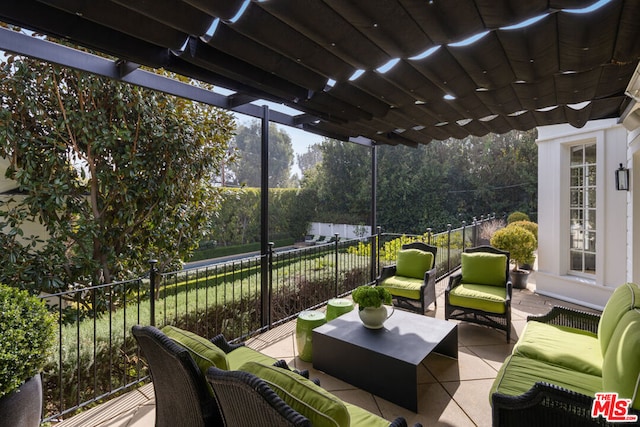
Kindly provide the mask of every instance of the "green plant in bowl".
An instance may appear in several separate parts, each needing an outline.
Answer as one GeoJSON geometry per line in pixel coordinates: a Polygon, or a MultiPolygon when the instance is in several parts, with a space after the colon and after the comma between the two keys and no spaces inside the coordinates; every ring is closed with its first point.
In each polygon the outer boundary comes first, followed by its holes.
{"type": "Polygon", "coordinates": [[[376,286],[362,285],[355,289],[352,294],[353,301],[358,304],[360,310],[361,310],[367,307],[379,307],[384,304],[391,304],[392,300],[392,296],[386,288],[376,286]]]}

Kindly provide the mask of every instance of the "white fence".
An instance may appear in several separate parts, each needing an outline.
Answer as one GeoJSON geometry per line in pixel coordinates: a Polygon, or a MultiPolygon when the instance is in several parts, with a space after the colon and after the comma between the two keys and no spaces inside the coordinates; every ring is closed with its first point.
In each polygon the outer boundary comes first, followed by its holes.
{"type": "Polygon", "coordinates": [[[338,224],[313,222],[307,234],[313,236],[325,236],[332,237],[338,232],[340,239],[348,239],[362,237],[371,235],[371,227],[364,225],[338,224]]]}

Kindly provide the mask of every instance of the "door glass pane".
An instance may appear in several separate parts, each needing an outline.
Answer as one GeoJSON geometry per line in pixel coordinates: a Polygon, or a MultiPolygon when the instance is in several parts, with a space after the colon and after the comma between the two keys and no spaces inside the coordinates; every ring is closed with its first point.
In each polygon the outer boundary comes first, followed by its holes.
{"type": "Polygon", "coordinates": [[[596,190],[596,144],[585,144],[571,147],[570,157],[569,208],[570,224],[569,269],[574,272],[590,274],[595,274],[596,248],[596,201],[597,197],[596,190]]]}
{"type": "Polygon", "coordinates": [[[583,164],[583,146],[576,146],[578,147],[573,147],[571,148],[571,152],[570,165],[572,166],[579,165],[583,164]]]}
{"type": "Polygon", "coordinates": [[[572,270],[579,271],[583,271],[582,252],[575,251],[571,251],[570,254],[570,269],[572,270]]]}

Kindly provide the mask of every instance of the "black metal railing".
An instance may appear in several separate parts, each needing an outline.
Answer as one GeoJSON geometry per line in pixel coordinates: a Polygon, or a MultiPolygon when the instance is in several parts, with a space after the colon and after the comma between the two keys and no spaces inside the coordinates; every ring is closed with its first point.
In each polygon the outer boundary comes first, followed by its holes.
{"type": "Polygon", "coordinates": [[[337,234],[327,243],[283,251],[274,251],[271,243],[267,254],[220,262],[213,261],[209,266],[166,273],[157,271],[155,261],[151,259],[149,273],[139,279],[67,291],[46,296],[48,304],[54,308],[59,318],[57,350],[42,374],[45,406],[43,421],[56,421],[126,390],[148,379],[148,373],[130,331],[134,324],[148,324],[160,327],[169,324],[184,328],[208,337],[221,333],[231,342],[240,341],[295,318],[301,311],[321,307],[331,298],[346,295],[360,285],[373,283],[381,266],[394,262],[401,243],[412,240],[421,240],[438,247],[436,260],[439,280],[459,268],[460,252],[479,243],[479,226],[493,216],[488,217],[438,234],[429,231],[424,235],[402,235],[378,231],[376,235],[355,239],[341,239],[337,234]],[[264,260],[268,266],[268,290],[264,295],[261,275],[264,260]],[[262,313],[265,305],[269,313],[262,313]]]}

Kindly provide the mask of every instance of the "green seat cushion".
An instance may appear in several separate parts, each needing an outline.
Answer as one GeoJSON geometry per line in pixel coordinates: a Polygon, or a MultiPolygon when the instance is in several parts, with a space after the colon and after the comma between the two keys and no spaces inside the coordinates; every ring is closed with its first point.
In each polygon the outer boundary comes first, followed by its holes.
{"type": "Polygon", "coordinates": [[[419,279],[423,279],[425,272],[431,269],[433,265],[433,254],[430,252],[422,251],[418,249],[403,249],[398,252],[396,268],[396,275],[419,279]]]}
{"type": "Polygon", "coordinates": [[[505,286],[506,283],[507,259],[506,255],[484,252],[466,253],[461,253],[461,265],[462,281],[465,283],[500,286],[505,286]]]}
{"type": "Polygon", "coordinates": [[[248,362],[256,362],[268,365],[274,364],[277,360],[260,352],[245,346],[243,346],[235,349],[227,354],[227,358],[229,370],[238,370],[243,365],[248,362]]]}
{"type": "Polygon", "coordinates": [[[631,407],[640,411],[640,309],[634,309],[625,313],[620,319],[612,336],[604,357],[602,377],[603,381],[603,391],[610,392],[617,392],[620,398],[632,399],[631,407]]]}
{"type": "Polygon", "coordinates": [[[204,376],[209,367],[214,366],[220,369],[228,370],[229,368],[225,352],[207,339],[188,331],[172,326],[164,326],[161,330],[169,337],[188,350],[204,376]]]}
{"type": "Polygon", "coordinates": [[[411,299],[418,300],[420,299],[420,289],[423,284],[424,286],[424,280],[415,278],[400,276],[396,276],[389,277],[381,282],[379,286],[385,287],[392,295],[404,297],[411,299]]]}
{"type": "Polygon", "coordinates": [[[605,306],[600,319],[598,327],[598,336],[600,341],[602,354],[604,355],[608,346],[609,342],[619,320],[626,312],[634,308],[640,308],[640,288],[635,283],[627,283],[620,286],[615,290],[605,306]]]}
{"type": "Polygon", "coordinates": [[[449,296],[449,303],[453,306],[463,307],[480,310],[491,313],[500,314],[504,314],[506,310],[505,304],[507,296],[507,292],[506,287],[500,287],[488,285],[471,284],[463,283],[451,289],[449,296]]]}
{"type": "Polygon", "coordinates": [[[595,334],[578,329],[533,321],[528,321],[513,350],[513,354],[524,356],[551,363],[563,367],[601,377],[603,359],[598,340],[595,334]]]}
{"type": "Polygon", "coordinates": [[[344,403],[350,415],[350,426],[355,427],[389,427],[390,423],[389,421],[370,412],[362,408],[344,401],[344,403]]]}
{"type": "Polygon", "coordinates": [[[536,382],[546,382],[583,394],[594,397],[596,392],[602,392],[602,378],[598,376],[567,369],[545,362],[517,355],[511,355],[506,359],[498,373],[490,391],[490,395],[496,392],[507,395],[518,396],[531,389],[536,382]]]}
{"type": "Polygon", "coordinates": [[[241,371],[249,372],[265,381],[276,394],[293,409],[310,420],[313,426],[326,427],[348,427],[350,423],[350,415],[345,404],[340,399],[309,380],[289,370],[255,362],[249,362],[240,367],[241,371]]]}

